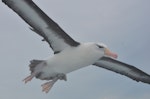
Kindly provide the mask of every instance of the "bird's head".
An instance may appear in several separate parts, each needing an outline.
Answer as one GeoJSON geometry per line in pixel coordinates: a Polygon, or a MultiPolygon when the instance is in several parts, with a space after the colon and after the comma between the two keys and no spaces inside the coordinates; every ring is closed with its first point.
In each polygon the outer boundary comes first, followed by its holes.
{"type": "Polygon", "coordinates": [[[104,54],[107,56],[117,59],[118,55],[115,53],[109,50],[109,49],[105,44],[101,43],[97,43],[97,45],[99,48],[104,50],[104,54]]]}

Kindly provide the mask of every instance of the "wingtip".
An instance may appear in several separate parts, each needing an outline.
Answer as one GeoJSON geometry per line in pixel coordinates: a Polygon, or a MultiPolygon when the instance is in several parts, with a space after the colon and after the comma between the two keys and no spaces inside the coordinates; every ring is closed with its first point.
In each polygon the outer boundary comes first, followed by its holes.
{"type": "Polygon", "coordinates": [[[143,82],[149,84],[150,84],[150,76],[149,76],[145,78],[143,82]]]}

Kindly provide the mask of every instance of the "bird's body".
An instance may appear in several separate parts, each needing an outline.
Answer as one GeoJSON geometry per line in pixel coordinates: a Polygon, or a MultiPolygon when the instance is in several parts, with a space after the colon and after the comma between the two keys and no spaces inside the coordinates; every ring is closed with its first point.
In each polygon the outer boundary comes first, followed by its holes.
{"type": "Polygon", "coordinates": [[[31,73],[29,76],[24,79],[25,83],[29,82],[33,78],[35,77],[42,80],[50,80],[49,82],[45,83],[42,85],[43,91],[47,93],[51,89],[53,85],[58,79],[62,80],[66,80],[66,74],[84,67],[86,66],[93,65],[107,69],[112,71],[126,76],[134,80],[139,81],[150,84],[150,75],[146,73],[131,65],[126,64],[117,60],[116,61],[117,55],[109,50],[104,44],[100,43],[80,43],[71,38],[66,32],[61,29],[57,23],[56,23],[43,12],[32,0],[1,0],[6,4],[20,16],[24,21],[28,23],[31,27],[30,29],[44,38],[43,41],[46,41],[50,46],[54,52],[54,56],[51,57],[45,60],[32,60],[29,65],[31,73]]]}
{"type": "Polygon", "coordinates": [[[44,61],[46,61],[46,65],[43,69],[42,72],[45,73],[49,73],[46,75],[55,75],[59,73],[60,74],[66,74],[81,68],[87,66],[91,65],[93,64],[101,58],[104,54],[104,52],[102,51],[98,51],[100,50],[96,45],[95,43],[84,43],[86,44],[81,44],[77,47],[73,48],[71,47],[67,48],[61,52],[51,57],[46,60],[44,61]]]}

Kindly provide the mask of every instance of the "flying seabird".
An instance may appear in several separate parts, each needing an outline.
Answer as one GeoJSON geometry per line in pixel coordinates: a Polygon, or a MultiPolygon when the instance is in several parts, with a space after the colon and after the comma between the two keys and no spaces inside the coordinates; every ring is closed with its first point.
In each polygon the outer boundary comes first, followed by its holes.
{"type": "Polygon", "coordinates": [[[116,60],[117,56],[117,54],[110,51],[106,45],[102,43],[80,43],[71,38],[65,31],[61,29],[57,23],[56,23],[43,12],[32,0],[2,0],[2,3],[3,2],[7,5],[14,11],[27,23],[32,27],[30,29],[39,35],[43,37],[43,41],[46,41],[50,46],[54,52],[54,55],[49,58],[45,60],[34,60],[30,61],[30,65],[29,65],[31,73],[30,75],[23,80],[26,83],[30,81],[35,77],[42,80],[48,80],[48,82],[44,83],[42,86],[42,91],[46,93],[50,92],[49,91],[57,80],[67,80],[66,74],[84,67],[91,65],[93,65],[104,68],[109,70],[126,76],[130,78],[139,82],[139,81],[150,84],[150,75],[133,66],[127,64],[116,60]]]}

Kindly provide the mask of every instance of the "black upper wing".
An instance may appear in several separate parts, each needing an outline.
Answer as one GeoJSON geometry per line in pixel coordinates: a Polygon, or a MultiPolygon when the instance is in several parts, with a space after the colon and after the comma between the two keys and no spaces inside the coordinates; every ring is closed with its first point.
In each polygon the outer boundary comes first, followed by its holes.
{"type": "Polygon", "coordinates": [[[2,0],[2,2],[3,2],[7,5],[14,11],[27,23],[32,27],[31,30],[32,30],[44,38],[44,40],[48,42],[51,48],[53,49],[54,53],[57,53],[61,51],[67,47],[74,46],[78,46],[79,44],[79,43],[75,41],[59,27],[59,25],[57,24],[42,11],[32,0],[2,0]]]}
{"type": "Polygon", "coordinates": [[[101,59],[94,64],[95,65],[99,67],[101,67],[117,73],[124,75],[130,78],[139,82],[139,81],[150,84],[150,75],[149,75],[146,73],[135,67],[124,63],[116,60],[109,57],[102,57],[101,59]]]}

